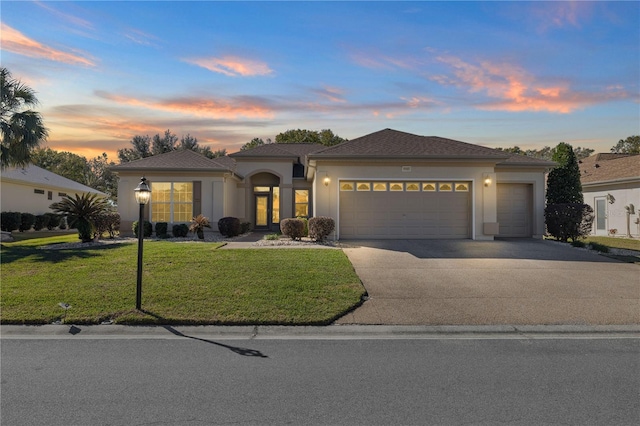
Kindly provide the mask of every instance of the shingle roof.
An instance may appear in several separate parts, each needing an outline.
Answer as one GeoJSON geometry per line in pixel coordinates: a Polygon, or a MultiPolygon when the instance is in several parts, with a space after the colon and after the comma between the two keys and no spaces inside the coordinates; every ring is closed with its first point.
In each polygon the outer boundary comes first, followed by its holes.
{"type": "Polygon", "coordinates": [[[603,182],[630,179],[640,180],[640,155],[637,154],[633,155],[625,154],[627,155],[604,153],[600,153],[581,160],[579,165],[581,174],[581,184],[593,184],[603,182]]]}
{"type": "Polygon", "coordinates": [[[113,171],[140,170],[164,170],[207,171],[234,171],[234,163],[232,159],[220,157],[215,159],[210,159],[199,153],[189,150],[177,150],[166,153],[140,159],[125,163],[112,167],[113,171]]]}
{"type": "Polygon", "coordinates": [[[439,159],[491,159],[496,160],[498,164],[529,165],[551,166],[555,164],[544,160],[511,154],[498,150],[455,140],[434,136],[421,136],[389,129],[386,129],[351,140],[309,155],[313,158],[419,158],[426,159],[430,158],[439,159]]]}
{"type": "Polygon", "coordinates": [[[30,165],[23,167],[19,167],[7,168],[0,173],[3,180],[8,180],[25,183],[33,185],[44,185],[58,188],[70,191],[74,191],[84,193],[92,193],[107,196],[102,192],[64,177],[51,172],[47,170],[34,165],[30,165]]]}
{"type": "Polygon", "coordinates": [[[319,151],[327,147],[323,146],[325,145],[309,143],[272,143],[261,145],[251,149],[230,154],[230,157],[235,158],[265,157],[294,158],[300,158],[302,161],[307,154],[319,151]]]}

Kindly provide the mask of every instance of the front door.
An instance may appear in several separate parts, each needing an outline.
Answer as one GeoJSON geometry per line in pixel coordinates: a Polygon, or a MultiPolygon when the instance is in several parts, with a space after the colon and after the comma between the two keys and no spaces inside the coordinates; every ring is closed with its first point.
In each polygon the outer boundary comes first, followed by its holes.
{"type": "Polygon", "coordinates": [[[270,218],[271,216],[270,212],[269,199],[270,198],[268,194],[262,195],[255,195],[255,204],[256,208],[255,215],[255,229],[269,229],[271,224],[270,218]]]}
{"type": "Polygon", "coordinates": [[[595,212],[595,235],[607,235],[608,232],[607,227],[607,218],[606,214],[607,206],[607,202],[605,197],[599,197],[595,199],[595,203],[596,207],[595,212]]]}

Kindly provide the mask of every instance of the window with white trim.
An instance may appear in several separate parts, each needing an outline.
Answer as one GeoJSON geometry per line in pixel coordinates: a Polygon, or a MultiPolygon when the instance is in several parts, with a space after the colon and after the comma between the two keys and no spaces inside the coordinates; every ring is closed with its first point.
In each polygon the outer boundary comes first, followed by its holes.
{"type": "Polygon", "coordinates": [[[151,188],[152,192],[151,197],[151,222],[166,222],[170,223],[185,222],[189,222],[193,216],[193,182],[151,182],[151,188]]]}

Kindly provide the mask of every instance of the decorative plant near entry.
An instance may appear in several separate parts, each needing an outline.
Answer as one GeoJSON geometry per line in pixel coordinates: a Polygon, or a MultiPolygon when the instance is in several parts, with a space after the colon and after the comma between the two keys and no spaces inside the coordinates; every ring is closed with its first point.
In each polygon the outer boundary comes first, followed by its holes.
{"type": "Polygon", "coordinates": [[[211,228],[209,221],[209,219],[200,214],[193,218],[191,222],[189,227],[189,231],[196,233],[199,239],[204,239],[204,228],[211,228]]]}
{"type": "Polygon", "coordinates": [[[51,204],[50,207],[53,212],[61,214],[65,216],[69,226],[78,228],[79,237],[83,243],[93,241],[95,229],[95,222],[100,215],[109,210],[110,206],[109,202],[104,198],[96,194],[91,194],[87,193],[81,195],[75,194],[75,199],[69,196],[65,196],[62,201],[51,204]]]}
{"type": "Polygon", "coordinates": [[[613,237],[614,236],[617,234],[618,230],[614,228],[615,229],[610,229],[609,231],[609,235],[610,233],[613,237]]]}

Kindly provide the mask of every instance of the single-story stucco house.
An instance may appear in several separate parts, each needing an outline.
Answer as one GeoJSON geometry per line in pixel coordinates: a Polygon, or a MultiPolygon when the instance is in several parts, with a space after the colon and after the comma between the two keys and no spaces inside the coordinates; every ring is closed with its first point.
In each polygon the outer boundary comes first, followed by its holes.
{"type": "Polygon", "coordinates": [[[182,223],[201,213],[215,225],[221,217],[232,216],[251,223],[255,230],[276,230],[281,219],[299,216],[329,216],[336,220],[336,229],[333,237],[339,239],[407,239],[452,238],[491,240],[495,237],[541,237],[544,233],[545,175],[555,163],[523,156],[445,138],[420,136],[390,129],[386,129],[330,147],[314,144],[267,144],[212,160],[191,151],[175,151],[118,165],[112,169],[119,175],[118,206],[124,231],[138,218],[139,211],[133,193],[143,175],[152,188],[152,198],[144,213],[151,222],[182,223]]]}
{"type": "Polygon", "coordinates": [[[39,215],[52,212],[49,207],[52,203],[61,201],[65,195],[72,196],[86,194],[97,194],[106,198],[107,194],[84,185],[34,165],[28,165],[23,167],[13,167],[4,169],[0,173],[1,210],[28,213],[39,215]]]}
{"type": "Polygon", "coordinates": [[[592,234],[597,235],[608,235],[612,230],[616,230],[617,235],[640,237],[640,224],[636,223],[640,215],[640,154],[628,154],[600,153],[583,159],[579,163],[584,202],[593,208],[595,215],[592,234]]]}

